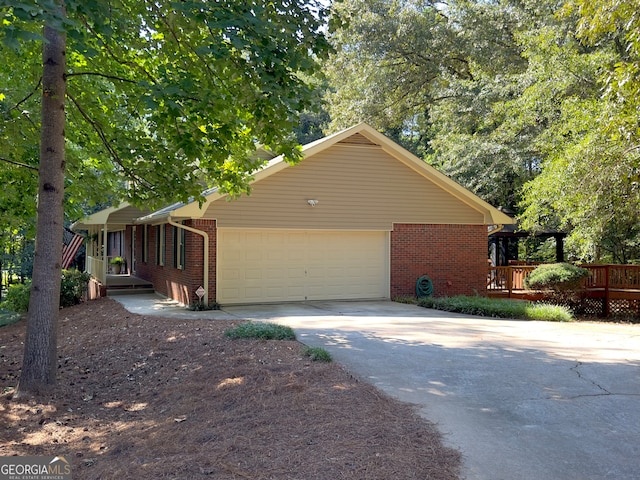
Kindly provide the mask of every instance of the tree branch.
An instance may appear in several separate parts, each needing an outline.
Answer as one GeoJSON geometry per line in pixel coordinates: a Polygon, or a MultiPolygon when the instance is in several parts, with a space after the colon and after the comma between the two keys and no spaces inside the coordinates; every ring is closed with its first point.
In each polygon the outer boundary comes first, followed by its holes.
{"type": "Polygon", "coordinates": [[[14,106],[9,110],[17,110],[20,105],[25,102],[39,91],[40,86],[42,82],[42,77],[40,77],[36,85],[33,89],[31,93],[30,93],[25,97],[21,100],[17,102],[15,106],[14,106]]]}
{"type": "Polygon", "coordinates": [[[124,165],[116,150],[111,145],[104,130],[100,124],[92,119],[84,110],[79,103],[71,94],[67,93],[67,95],[71,100],[87,123],[92,127],[100,139],[104,147],[105,147],[113,161],[122,168],[123,172],[132,179],[146,186],[150,187],[152,184],[136,174],[130,169],[124,165]]]}
{"type": "Polygon", "coordinates": [[[33,170],[37,172],[39,170],[38,167],[37,167],[20,162],[19,162],[2,157],[0,157],[0,161],[25,168],[33,170]]]}
{"type": "Polygon", "coordinates": [[[104,74],[99,72],[76,72],[74,73],[69,73],[65,74],[65,78],[77,76],[96,76],[113,80],[134,84],[138,83],[133,80],[115,76],[113,75],[104,74]]]}
{"type": "Polygon", "coordinates": [[[623,151],[623,156],[625,156],[636,150],[640,150],[640,145],[636,145],[629,147],[623,151]]]}
{"type": "Polygon", "coordinates": [[[125,65],[131,67],[132,69],[141,71],[143,75],[147,77],[153,84],[157,83],[156,79],[147,71],[140,65],[134,62],[123,60],[118,58],[107,43],[103,39],[92,27],[86,20],[84,17],[82,17],[83,23],[86,28],[100,41],[103,46],[110,57],[117,63],[121,65],[125,65]]]}

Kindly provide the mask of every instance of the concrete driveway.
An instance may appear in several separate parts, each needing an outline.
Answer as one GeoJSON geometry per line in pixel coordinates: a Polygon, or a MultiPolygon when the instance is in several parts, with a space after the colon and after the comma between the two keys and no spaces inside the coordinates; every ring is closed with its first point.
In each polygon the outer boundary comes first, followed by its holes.
{"type": "MultiPolygon", "coordinates": [[[[162,308],[159,313],[217,318],[237,318],[272,321],[292,326],[303,343],[324,348],[351,372],[399,400],[416,404],[421,415],[437,424],[447,444],[463,453],[463,478],[470,480],[537,480],[640,479],[640,326],[587,323],[571,324],[502,320],[452,314],[389,302],[314,302],[305,304],[229,307],[219,312],[188,312],[162,308]]],[[[129,301],[132,312],[137,305],[129,301]]],[[[138,307],[138,313],[148,313],[138,307]]]]}

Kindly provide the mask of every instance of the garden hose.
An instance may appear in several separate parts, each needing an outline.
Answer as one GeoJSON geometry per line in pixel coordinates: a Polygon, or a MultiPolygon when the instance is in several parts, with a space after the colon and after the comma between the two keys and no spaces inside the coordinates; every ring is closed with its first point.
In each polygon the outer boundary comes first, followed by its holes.
{"type": "Polygon", "coordinates": [[[433,284],[431,280],[427,275],[423,275],[417,280],[416,287],[416,296],[419,298],[423,298],[431,296],[433,293],[433,284]]]}

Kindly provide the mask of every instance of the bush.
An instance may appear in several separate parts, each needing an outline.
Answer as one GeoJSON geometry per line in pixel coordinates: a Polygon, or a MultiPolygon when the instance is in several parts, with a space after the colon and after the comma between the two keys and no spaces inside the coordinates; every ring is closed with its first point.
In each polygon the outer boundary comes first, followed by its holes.
{"type": "Polygon", "coordinates": [[[573,316],[570,310],[564,306],[560,306],[505,299],[494,299],[483,297],[456,296],[452,297],[426,298],[418,300],[418,305],[428,308],[473,315],[503,318],[552,321],[571,321],[573,316]]]}
{"type": "Polygon", "coordinates": [[[544,264],[537,267],[525,280],[524,284],[526,288],[541,290],[547,290],[560,291],[575,290],[579,288],[582,282],[589,274],[588,270],[583,268],[566,263],[557,263],[553,264],[544,264]]]}
{"type": "Polygon", "coordinates": [[[4,302],[2,303],[2,307],[8,310],[19,313],[24,313],[28,311],[30,295],[31,283],[28,279],[24,284],[18,284],[10,285],[7,291],[4,302]]]}
{"type": "Polygon", "coordinates": [[[322,348],[318,347],[305,347],[303,354],[308,357],[313,361],[332,362],[332,358],[329,352],[328,352],[322,348]]]}
{"type": "Polygon", "coordinates": [[[90,274],[78,271],[79,270],[62,270],[62,277],[60,295],[60,307],[67,307],[79,304],[82,300],[87,288],[88,282],[91,278],[90,274]]]}
{"type": "MultiPolygon", "coordinates": [[[[60,293],[60,307],[67,307],[79,304],[81,302],[86,291],[90,275],[76,270],[63,270],[62,273],[60,293]]],[[[30,297],[31,281],[27,281],[23,284],[10,286],[6,295],[5,300],[2,304],[3,308],[19,313],[24,313],[28,311],[30,297]]]]}
{"type": "Polygon", "coordinates": [[[266,322],[247,322],[238,325],[234,328],[225,331],[225,336],[236,339],[245,338],[252,339],[275,340],[295,340],[295,332],[289,327],[266,322]]]}

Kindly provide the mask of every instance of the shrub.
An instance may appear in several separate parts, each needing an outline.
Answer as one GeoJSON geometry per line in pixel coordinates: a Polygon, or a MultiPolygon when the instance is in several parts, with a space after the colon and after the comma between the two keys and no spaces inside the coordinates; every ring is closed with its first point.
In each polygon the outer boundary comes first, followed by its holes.
{"type": "Polygon", "coordinates": [[[7,291],[4,302],[2,303],[2,307],[8,310],[19,313],[24,313],[28,311],[30,295],[31,283],[28,279],[24,284],[18,284],[10,285],[7,291]]]}
{"type": "Polygon", "coordinates": [[[87,288],[88,282],[90,279],[90,274],[78,271],[79,270],[62,270],[62,277],[60,295],[60,307],[67,307],[79,304],[82,300],[87,288]]]}
{"type": "Polygon", "coordinates": [[[225,336],[236,339],[242,338],[271,340],[295,340],[295,332],[289,327],[266,322],[246,322],[238,325],[234,328],[225,331],[225,336]]]}
{"type": "Polygon", "coordinates": [[[332,358],[329,352],[328,352],[322,348],[318,347],[305,347],[302,354],[308,357],[313,361],[332,362],[332,358]]]}
{"type": "Polygon", "coordinates": [[[582,282],[589,274],[588,270],[583,268],[566,263],[556,263],[554,264],[544,264],[539,266],[526,278],[524,283],[525,287],[533,289],[560,291],[575,290],[579,288],[582,282]]]}
{"type": "MultiPolygon", "coordinates": [[[[88,282],[90,278],[90,274],[74,270],[63,270],[62,273],[60,293],[60,307],[67,307],[79,304],[81,302],[86,291],[88,282]]],[[[23,284],[15,285],[11,285],[8,290],[2,306],[9,310],[20,313],[24,313],[28,311],[30,297],[31,281],[27,281],[23,284]]]]}
{"type": "Polygon", "coordinates": [[[583,281],[589,274],[588,270],[566,263],[558,263],[554,264],[546,264],[538,266],[529,276],[524,283],[525,287],[528,288],[546,291],[545,298],[552,303],[571,306],[575,308],[578,304],[580,299],[579,294],[579,290],[583,281]]]}

